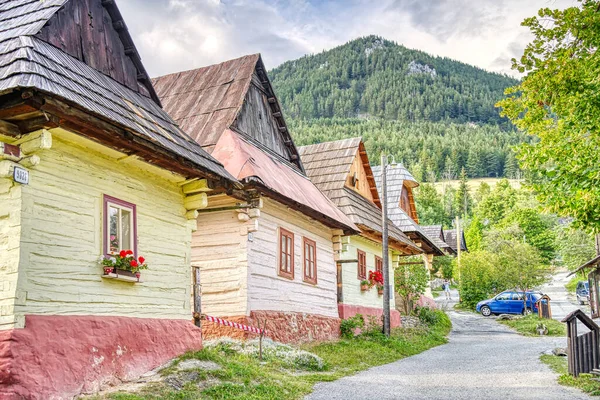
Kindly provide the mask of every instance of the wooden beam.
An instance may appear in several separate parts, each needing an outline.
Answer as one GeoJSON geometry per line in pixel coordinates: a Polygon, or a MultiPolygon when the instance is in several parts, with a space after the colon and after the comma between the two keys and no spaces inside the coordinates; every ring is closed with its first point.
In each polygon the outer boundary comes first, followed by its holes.
{"type": "Polygon", "coordinates": [[[20,135],[21,131],[17,125],[13,123],[6,121],[0,119],[0,134],[4,134],[3,135],[16,137],[20,135]]]}
{"type": "Polygon", "coordinates": [[[52,116],[44,115],[39,116],[16,122],[21,132],[25,134],[42,129],[50,129],[58,127],[59,123],[58,118],[52,116]]]}
{"type": "Polygon", "coordinates": [[[23,153],[28,154],[33,153],[37,151],[49,149],[52,147],[52,134],[48,131],[43,129],[38,131],[31,133],[14,142],[13,145],[18,145],[23,153]]]}
{"type": "Polygon", "coordinates": [[[274,97],[270,97],[269,99],[268,97],[268,101],[271,105],[272,104],[276,103],[276,98],[274,97]]]}
{"type": "Polygon", "coordinates": [[[282,126],[278,127],[279,131],[281,132],[285,132],[287,131],[287,127],[285,126],[282,126]]]}
{"type": "Polygon", "coordinates": [[[278,118],[282,116],[282,113],[280,112],[274,112],[273,115],[274,117],[278,118]]]}
{"type": "Polygon", "coordinates": [[[208,197],[206,193],[200,193],[195,195],[187,196],[184,200],[184,205],[187,210],[194,210],[203,209],[208,206],[208,197]]]}
{"type": "Polygon", "coordinates": [[[182,187],[184,195],[185,194],[190,194],[200,192],[206,192],[211,191],[213,190],[212,186],[211,188],[207,179],[200,179],[186,184],[185,183],[182,187]]]}

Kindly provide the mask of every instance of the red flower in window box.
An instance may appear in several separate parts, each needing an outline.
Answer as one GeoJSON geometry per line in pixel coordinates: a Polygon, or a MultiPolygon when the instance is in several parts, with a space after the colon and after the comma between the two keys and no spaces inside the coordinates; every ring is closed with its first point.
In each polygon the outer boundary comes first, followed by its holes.
{"type": "Polygon", "coordinates": [[[106,275],[113,271],[117,273],[125,271],[135,276],[139,279],[140,275],[140,270],[148,268],[145,258],[140,256],[136,259],[133,254],[133,251],[129,250],[123,250],[113,256],[105,256],[101,258],[101,264],[103,267],[106,275]]]}
{"type": "Polygon", "coordinates": [[[371,286],[378,285],[384,286],[383,285],[384,281],[383,280],[383,276],[381,272],[379,271],[369,271],[369,279],[371,286]]]}

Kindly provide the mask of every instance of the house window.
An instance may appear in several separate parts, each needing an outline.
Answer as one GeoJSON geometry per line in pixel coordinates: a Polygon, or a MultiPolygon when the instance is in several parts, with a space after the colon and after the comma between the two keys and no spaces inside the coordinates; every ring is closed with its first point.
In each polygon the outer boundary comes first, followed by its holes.
{"type": "Polygon", "coordinates": [[[136,241],[137,235],[137,218],[135,205],[112,197],[104,194],[103,205],[104,203],[103,230],[103,244],[104,254],[109,255],[112,253],[116,253],[122,250],[132,250],[137,258],[137,245],[136,241]]]}
{"type": "Polygon", "coordinates": [[[317,272],[316,249],[316,242],[307,238],[303,238],[304,260],[304,281],[313,284],[317,284],[317,272]]]}
{"type": "Polygon", "coordinates": [[[375,267],[377,272],[383,273],[383,260],[381,257],[375,256],[375,267]]]}
{"type": "Polygon", "coordinates": [[[366,253],[364,251],[358,250],[357,249],[358,265],[358,279],[366,279],[367,273],[366,257],[366,253]]]}
{"type": "Polygon", "coordinates": [[[279,264],[279,275],[286,278],[294,280],[294,234],[280,227],[279,247],[280,251],[279,264]]]}

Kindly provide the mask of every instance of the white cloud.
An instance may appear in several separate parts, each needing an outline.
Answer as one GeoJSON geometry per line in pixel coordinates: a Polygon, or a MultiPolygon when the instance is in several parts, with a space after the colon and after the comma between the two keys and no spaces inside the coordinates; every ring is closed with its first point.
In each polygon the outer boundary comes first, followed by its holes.
{"type": "Polygon", "coordinates": [[[153,76],[189,69],[220,62],[247,54],[261,52],[268,68],[274,67],[285,61],[334,47],[360,36],[376,34],[404,45],[437,55],[449,57],[493,71],[510,73],[510,58],[520,56],[525,45],[531,38],[526,29],[520,26],[521,21],[543,7],[560,8],[577,5],[577,0],[447,0],[443,1],[405,0],[338,0],[334,1],[302,0],[119,0],[119,5],[149,73],[153,76]]]}

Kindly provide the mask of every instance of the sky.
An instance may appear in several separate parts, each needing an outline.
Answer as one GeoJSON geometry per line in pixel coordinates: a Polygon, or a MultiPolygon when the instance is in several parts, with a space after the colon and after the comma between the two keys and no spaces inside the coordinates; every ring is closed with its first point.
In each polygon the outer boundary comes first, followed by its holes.
{"type": "Polygon", "coordinates": [[[213,64],[252,53],[261,53],[267,69],[271,69],[286,61],[327,50],[359,37],[375,34],[408,47],[425,51],[434,55],[450,57],[491,71],[516,75],[511,69],[511,58],[521,56],[525,45],[532,39],[528,29],[520,26],[523,19],[535,15],[540,8],[564,8],[578,4],[577,0],[337,0],[331,1],[301,0],[119,0],[118,4],[148,72],[152,77],[213,64]]]}

